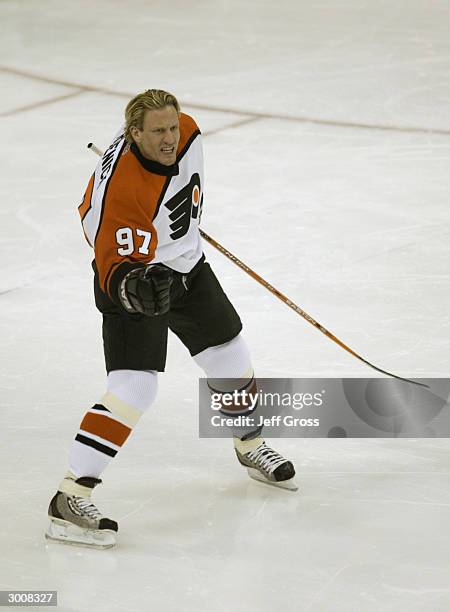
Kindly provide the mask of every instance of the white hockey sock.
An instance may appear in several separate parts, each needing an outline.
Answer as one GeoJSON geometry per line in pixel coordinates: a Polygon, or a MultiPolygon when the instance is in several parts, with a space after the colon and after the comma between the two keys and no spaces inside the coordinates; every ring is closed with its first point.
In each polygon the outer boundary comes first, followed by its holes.
{"type": "Polygon", "coordinates": [[[157,373],[152,371],[117,370],[109,373],[107,381],[107,391],[98,404],[96,404],[85,414],[69,453],[69,469],[76,477],[87,476],[98,478],[126,441],[132,430],[144,412],[148,409],[155,399],[157,390],[157,373]]]}

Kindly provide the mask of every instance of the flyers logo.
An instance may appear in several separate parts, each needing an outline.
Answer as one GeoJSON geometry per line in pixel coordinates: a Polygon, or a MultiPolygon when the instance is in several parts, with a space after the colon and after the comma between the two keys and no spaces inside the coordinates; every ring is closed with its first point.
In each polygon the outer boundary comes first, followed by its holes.
{"type": "Polygon", "coordinates": [[[203,196],[200,198],[200,178],[198,173],[195,173],[188,184],[176,194],[167,202],[165,203],[165,207],[170,211],[169,218],[171,222],[170,227],[171,232],[170,237],[175,240],[185,235],[189,229],[191,219],[200,219],[203,196]]]}

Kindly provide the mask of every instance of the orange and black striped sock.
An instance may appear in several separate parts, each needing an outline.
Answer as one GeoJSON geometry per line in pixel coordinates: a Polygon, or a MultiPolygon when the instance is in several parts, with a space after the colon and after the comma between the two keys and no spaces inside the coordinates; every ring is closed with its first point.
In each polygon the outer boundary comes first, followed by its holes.
{"type": "Polygon", "coordinates": [[[124,444],[143,413],[132,406],[128,405],[112,393],[107,392],[99,403],[94,405],[85,415],[81,423],[70,452],[69,463],[69,469],[76,475],[99,477],[110,461],[118,452],[124,444]]]}

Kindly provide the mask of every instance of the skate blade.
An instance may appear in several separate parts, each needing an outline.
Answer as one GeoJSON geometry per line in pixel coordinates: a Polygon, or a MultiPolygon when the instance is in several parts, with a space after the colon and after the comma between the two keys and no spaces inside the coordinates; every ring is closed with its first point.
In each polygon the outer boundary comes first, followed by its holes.
{"type": "Polygon", "coordinates": [[[45,533],[45,538],[49,540],[71,545],[102,549],[106,549],[115,546],[116,542],[116,532],[109,530],[94,530],[84,529],[64,520],[51,518],[49,527],[45,533]]]}
{"type": "Polygon", "coordinates": [[[257,469],[253,468],[247,467],[247,471],[249,476],[253,479],[259,482],[272,486],[295,492],[299,489],[298,485],[293,478],[283,481],[272,481],[265,478],[257,469]]]}

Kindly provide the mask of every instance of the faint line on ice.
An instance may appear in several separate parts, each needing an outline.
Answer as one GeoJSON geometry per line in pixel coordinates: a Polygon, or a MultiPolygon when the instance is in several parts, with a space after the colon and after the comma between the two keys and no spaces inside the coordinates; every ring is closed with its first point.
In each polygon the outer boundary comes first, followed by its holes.
{"type": "Polygon", "coordinates": [[[14,115],[31,110],[44,106],[72,98],[84,93],[86,92],[82,89],[79,89],[76,91],[46,99],[27,105],[10,110],[2,112],[0,114],[1,117],[6,117],[14,115]]]}
{"type": "Polygon", "coordinates": [[[308,612],[313,609],[311,608],[317,601],[325,592],[332,584],[341,573],[347,569],[353,566],[355,564],[346,564],[335,572],[327,583],[315,593],[312,599],[308,605],[304,610],[304,612],[308,612]]]}
{"type": "MultiPolygon", "coordinates": [[[[314,117],[303,117],[251,111],[230,108],[213,105],[200,104],[187,101],[182,101],[182,105],[199,110],[203,110],[215,112],[228,113],[264,119],[274,119],[302,123],[306,123],[336,127],[351,128],[410,133],[436,134],[450,136],[450,130],[432,128],[428,128],[417,126],[403,126],[383,124],[373,124],[361,122],[338,121],[334,120],[321,119],[314,117]]],[[[87,85],[40,75],[30,72],[2,65],[0,65],[0,71],[52,84],[60,85],[79,89],[85,92],[91,92],[127,98],[131,98],[135,93],[126,92],[114,90],[107,88],[91,86],[87,85]]]]}
{"type": "Polygon", "coordinates": [[[261,119],[260,117],[248,117],[231,124],[230,124],[203,132],[202,133],[203,136],[211,136],[226,130],[235,128],[252,123],[261,119]]]}

